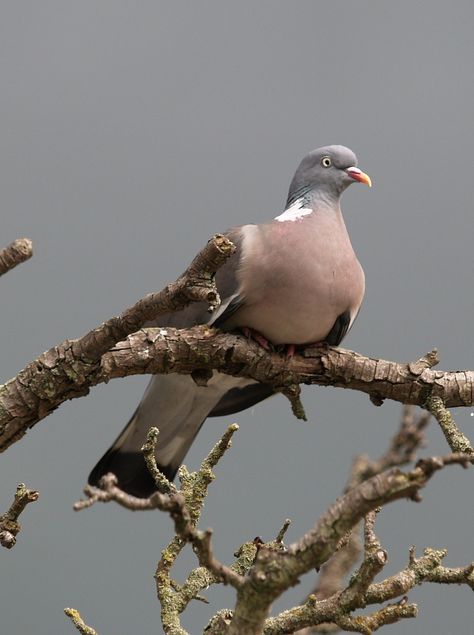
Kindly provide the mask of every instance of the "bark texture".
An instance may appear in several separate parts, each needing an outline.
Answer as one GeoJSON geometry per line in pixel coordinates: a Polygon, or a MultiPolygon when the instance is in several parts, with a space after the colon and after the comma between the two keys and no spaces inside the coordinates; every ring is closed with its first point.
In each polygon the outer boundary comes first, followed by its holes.
{"type": "Polygon", "coordinates": [[[180,373],[191,374],[197,371],[217,371],[237,376],[245,376],[272,385],[283,392],[287,388],[301,383],[341,387],[367,393],[377,405],[387,398],[402,403],[424,406],[429,396],[440,398],[446,407],[472,406],[474,402],[474,371],[441,371],[430,368],[438,360],[431,354],[413,363],[402,363],[366,357],[350,350],[330,347],[307,348],[290,359],[277,353],[269,353],[255,343],[237,334],[223,333],[204,325],[185,330],[152,328],[139,330],[118,343],[96,360],[78,354],[78,341],[68,341],[47,351],[6,384],[0,387],[0,451],[4,450],[24,435],[29,428],[48,415],[66,400],[84,396],[94,386],[112,379],[137,374],[180,373]]]}

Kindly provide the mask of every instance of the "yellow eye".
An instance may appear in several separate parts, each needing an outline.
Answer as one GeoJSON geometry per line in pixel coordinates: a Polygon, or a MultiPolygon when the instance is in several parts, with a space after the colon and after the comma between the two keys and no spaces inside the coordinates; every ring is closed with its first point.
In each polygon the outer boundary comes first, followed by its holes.
{"type": "Polygon", "coordinates": [[[324,156],[321,160],[321,165],[326,168],[330,167],[332,164],[331,158],[328,156],[324,156]]]}

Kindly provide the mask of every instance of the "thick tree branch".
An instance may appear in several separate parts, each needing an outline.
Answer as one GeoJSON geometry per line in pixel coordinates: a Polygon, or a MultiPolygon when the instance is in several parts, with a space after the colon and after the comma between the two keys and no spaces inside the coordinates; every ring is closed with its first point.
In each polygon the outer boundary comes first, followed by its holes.
{"type": "Polygon", "coordinates": [[[0,250],[0,277],[18,265],[32,257],[33,253],[32,242],[29,238],[22,238],[14,241],[2,250],[0,250]]]}
{"type": "Polygon", "coordinates": [[[28,429],[45,417],[66,400],[87,395],[91,387],[114,378],[137,374],[151,374],[175,372],[189,374],[197,371],[217,371],[237,376],[246,376],[265,383],[271,383],[277,390],[300,383],[341,387],[361,391],[379,399],[391,399],[399,402],[423,406],[430,395],[441,398],[446,407],[474,406],[474,371],[435,371],[427,367],[420,371],[419,362],[407,364],[369,358],[348,350],[330,347],[309,348],[290,359],[276,353],[269,353],[257,344],[236,334],[223,333],[205,326],[198,326],[187,330],[148,328],[136,332],[104,354],[99,362],[91,362],[75,355],[76,343],[67,342],[48,351],[0,388],[0,451],[4,450],[24,435],[28,429]]]}
{"type": "Polygon", "coordinates": [[[304,410],[299,398],[299,383],[350,388],[367,393],[373,402],[380,405],[386,398],[410,404],[424,405],[429,396],[442,398],[445,407],[468,406],[474,404],[474,371],[445,372],[432,370],[438,359],[435,351],[408,365],[384,360],[368,358],[351,351],[323,346],[308,347],[290,359],[275,353],[268,353],[256,344],[234,334],[222,333],[202,325],[182,332],[172,328],[142,329],[144,325],[164,314],[180,310],[191,302],[206,302],[212,311],[220,301],[214,281],[215,272],[234,252],[235,246],[224,236],[216,235],[196,257],[186,271],[177,281],[158,293],[148,295],[119,316],[110,319],[78,340],[67,341],[47,351],[28,365],[14,378],[0,388],[0,452],[23,436],[30,427],[47,416],[64,401],[87,395],[91,387],[117,377],[138,374],[152,374],[173,372],[192,374],[196,381],[205,382],[213,370],[237,376],[245,376],[269,384],[289,398],[295,415],[304,418],[304,410]]]}
{"type": "Polygon", "coordinates": [[[101,356],[115,344],[160,315],[180,310],[191,302],[207,302],[211,311],[221,302],[214,281],[215,272],[235,252],[235,246],[223,235],[215,235],[195,258],[183,275],[175,282],[157,294],[150,294],[125,311],[120,316],[112,318],[79,339],[65,342],[47,351],[24,368],[17,377],[0,387],[0,452],[24,435],[28,427],[47,416],[61,403],[68,399],[87,395],[94,382],[89,381],[99,369],[101,356]]]}
{"type": "Polygon", "coordinates": [[[210,312],[219,306],[220,300],[214,281],[215,273],[234,252],[236,248],[228,239],[221,235],[215,235],[194,259],[184,273],[177,281],[166,286],[161,292],[149,294],[132,306],[124,311],[120,316],[112,318],[78,340],[71,342],[74,358],[96,361],[115,344],[138,330],[145,324],[166,313],[172,313],[182,309],[192,302],[204,302],[208,304],[210,312]]]}

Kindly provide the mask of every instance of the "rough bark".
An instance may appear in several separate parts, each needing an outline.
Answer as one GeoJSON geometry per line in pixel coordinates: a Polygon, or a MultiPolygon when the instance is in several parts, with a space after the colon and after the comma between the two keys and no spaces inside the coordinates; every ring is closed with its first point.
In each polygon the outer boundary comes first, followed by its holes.
{"type": "Polygon", "coordinates": [[[0,452],[23,436],[30,427],[47,416],[64,401],[86,395],[91,387],[114,378],[137,374],[151,374],[175,372],[189,374],[199,371],[217,371],[237,376],[246,376],[265,383],[270,383],[278,390],[300,383],[340,387],[365,392],[376,403],[389,399],[408,404],[423,406],[429,396],[439,397],[447,407],[472,406],[474,402],[474,371],[441,371],[432,369],[433,359],[428,356],[414,363],[400,363],[366,357],[350,350],[327,347],[308,348],[291,359],[277,353],[269,353],[255,343],[237,334],[223,333],[205,326],[198,326],[188,330],[164,329],[142,329],[116,345],[98,360],[85,359],[75,354],[76,342],[66,342],[49,350],[0,388],[0,452]]]}

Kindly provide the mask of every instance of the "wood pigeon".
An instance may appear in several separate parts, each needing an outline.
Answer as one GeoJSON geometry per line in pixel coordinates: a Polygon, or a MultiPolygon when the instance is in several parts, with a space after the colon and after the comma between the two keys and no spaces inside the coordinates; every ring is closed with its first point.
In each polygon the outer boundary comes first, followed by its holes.
{"type": "MultiPolygon", "coordinates": [[[[370,177],[358,168],[356,155],[345,146],[333,145],[316,149],[303,158],[291,182],[285,210],[270,222],[244,225],[229,230],[225,234],[238,248],[216,274],[216,283],[222,302],[219,308],[210,315],[204,303],[194,303],[178,313],[161,316],[157,321],[159,325],[185,328],[204,323],[226,330],[243,329],[256,333],[257,341],[290,346],[321,342],[338,345],[352,326],[362,302],[365,287],[363,270],[353,250],[340,208],[340,197],[344,190],[355,181],[371,186],[370,177]]],[[[89,475],[89,483],[96,486],[102,475],[112,472],[117,476],[119,487],[134,496],[145,497],[157,489],[146,467],[141,450],[150,426],[156,426],[160,430],[156,455],[158,467],[172,480],[206,417],[234,414],[274,394],[271,387],[246,378],[238,378],[215,372],[207,386],[198,386],[189,375],[169,374],[153,376],[137,409],[121,434],[89,475]]]]}

